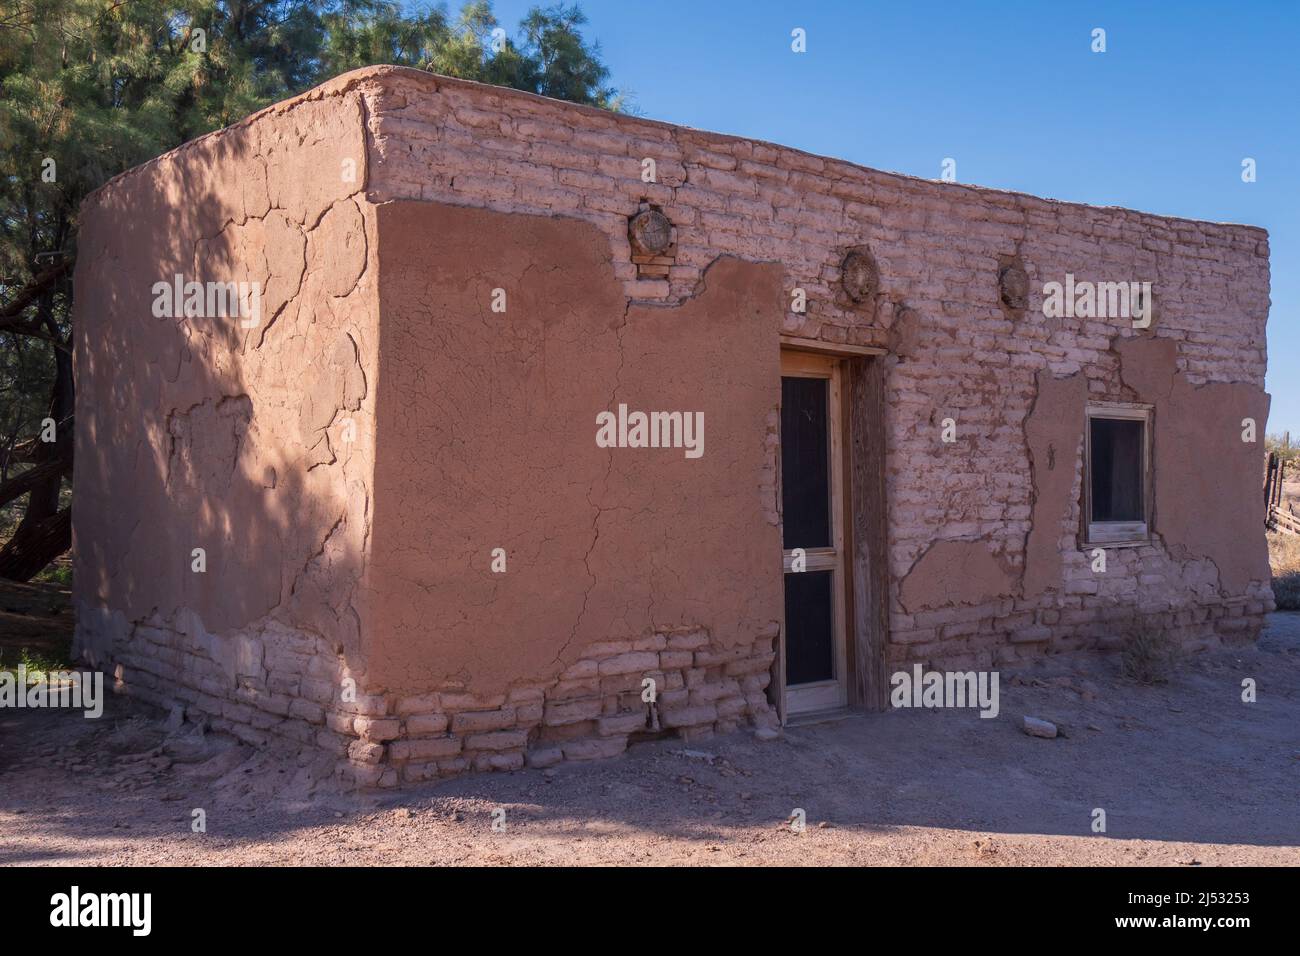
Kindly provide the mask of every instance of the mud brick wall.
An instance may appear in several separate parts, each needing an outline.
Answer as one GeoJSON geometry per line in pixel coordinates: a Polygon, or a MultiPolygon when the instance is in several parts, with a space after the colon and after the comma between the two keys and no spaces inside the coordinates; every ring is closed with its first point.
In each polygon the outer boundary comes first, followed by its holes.
{"type": "Polygon", "coordinates": [[[776,414],[780,335],[885,349],[890,662],[990,668],[1028,655],[1117,642],[1132,627],[1166,628],[1190,644],[1251,636],[1272,604],[1262,527],[1259,446],[1240,441],[1244,417],[1264,435],[1268,244],[1263,230],[1085,206],[883,173],[751,140],[705,133],[396,68],[351,73],[119,178],[90,199],[78,283],[110,294],[79,295],[78,372],[87,401],[78,408],[76,551],[80,647],[119,668],[123,689],[187,703],[253,740],[273,732],[334,749],[353,780],[384,785],[448,773],[608,755],[659,729],[694,736],[774,719],[765,694],[780,613],[776,414]],[[1153,404],[1156,532],[1144,546],[1109,550],[1106,574],[1095,573],[1080,534],[1084,407],[1091,400],[1153,404]],[[252,335],[149,317],[147,289],[157,276],[219,268],[263,275],[279,317],[252,335]],[[592,447],[592,415],[619,403],[706,411],[708,450],[698,462],[621,455],[592,447]],[[1156,316],[1147,330],[1124,318],[1046,318],[1041,288],[1069,274],[1086,281],[1152,281],[1156,316]],[[666,264],[633,261],[628,218],[651,204],[673,223],[675,244],[666,264]],[[841,288],[841,262],[850,249],[866,250],[879,270],[879,290],[858,302],[841,288]],[[198,527],[227,564],[194,576],[187,558],[198,527]],[[1011,264],[1028,276],[1027,302],[1004,302],[998,275],[1011,264]],[[331,436],[345,417],[359,425],[346,448],[331,436]],[[491,548],[509,552],[506,575],[489,570],[491,548]],[[496,287],[511,301],[503,317],[487,306],[496,287]],[[659,690],[654,708],[640,698],[647,676],[659,690]],[[793,289],[806,291],[807,312],[790,309],[793,289]],[[942,442],[940,422],[952,418],[958,440],[942,442]]]}

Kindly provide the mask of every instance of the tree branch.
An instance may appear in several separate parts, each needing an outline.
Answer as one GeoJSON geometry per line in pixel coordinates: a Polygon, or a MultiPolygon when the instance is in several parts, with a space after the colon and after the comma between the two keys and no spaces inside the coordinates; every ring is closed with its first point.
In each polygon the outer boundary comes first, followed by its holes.
{"type": "Polygon", "coordinates": [[[67,348],[57,334],[53,334],[45,328],[46,324],[40,316],[24,318],[24,312],[55,286],[71,269],[73,261],[69,258],[36,274],[30,282],[12,298],[0,307],[0,332],[8,332],[44,340],[62,348],[67,348]]]}
{"type": "Polygon", "coordinates": [[[63,477],[71,473],[72,462],[71,458],[56,458],[33,467],[0,485],[0,507],[20,497],[44,481],[56,477],[63,477]]]}

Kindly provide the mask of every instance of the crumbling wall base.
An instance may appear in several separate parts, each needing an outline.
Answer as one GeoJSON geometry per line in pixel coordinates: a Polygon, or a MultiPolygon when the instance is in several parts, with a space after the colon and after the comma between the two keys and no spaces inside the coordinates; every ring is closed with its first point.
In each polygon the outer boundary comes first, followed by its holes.
{"type": "Polygon", "coordinates": [[[180,703],[192,719],[203,717],[211,730],[230,734],[247,744],[262,748],[275,737],[336,755],[339,779],[348,786],[383,788],[453,776],[466,771],[515,770],[617,756],[634,741],[669,736],[693,742],[748,727],[776,727],[779,719],[766,698],[776,634],[761,635],[752,643],[719,650],[702,629],[673,629],[637,641],[594,644],[554,679],[517,683],[503,693],[483,697],[451,683],[417,695],[366,693],[344,659],[325,639],[268,619],[229,635],[208,635],[193,613],[127,625],[124,616],[80,607],[76,651],[113,675],[113,689],[168,709],[180,703]],[[653,681],[653,703],[647,700],[648,680],[653,681]]]}

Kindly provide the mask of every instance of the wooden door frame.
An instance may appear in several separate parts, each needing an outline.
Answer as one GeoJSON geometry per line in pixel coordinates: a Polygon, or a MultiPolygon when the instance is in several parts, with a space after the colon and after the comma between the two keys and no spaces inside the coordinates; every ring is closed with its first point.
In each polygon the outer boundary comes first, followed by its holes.
{"type": "MultiPolygon", "coordinates": [[[[803,697],[800,714],[833,711],[847,706],[852,673],[848,649],[851,624],[849,597],[852,576],[847,549],[847,495],[844,480],[847,473],[844,466],[848,457],[844,429],[845,374],[838,357],[798,350],[782,350],[781,377],[818,379],[827,383],[826,398],[827,452],[829,459],[827,471],[830,543],[828,547],[807,549],[805,570],[809,573],[832,571],[832,678],[794,687],[783,681],[782,690],[787,712],[793,706],[791,695],[803,697]]],[[[783,442],[778,448],[778,489],[784,489],[783,442]]],[[[781,649],[782,673],[786,671],[786,633],[783,613],[781,649]]],[[[783,545],[783,575],[795,573],[787,570],[790,562],[783,545]]]]}
{"type": "MultiPolygon", "coordinates": [[[[844,587],[844,633],[847,702],[848,708],[876,712],[885,710],[888,696],[885,655],[889,634],[889,565],[885,468],[887,460],[884,375],[886,350],[869,347],[838,345],[805,339],[781,336],[782,352],[811,352],[834,359],[839,364],[841,473],[835,483],[841,489],[837,518],[842,531],[841,562],[848,572],[844,587]]],[[[772,667],[771,699],[782,722],[786,723],[785,645],[786,625],[782,601],[779,643],[772,667]]],[[[781,461],[778,447],[777,471],[778,507],[781,501],[781,461]]],[[[781,568],[783,588],[785,569],[781,568]]]]}
{"type": "Polygon", "coordinates": [[[844,426],[848,431],[846,463],[851,472],[846,483],[850,508],[846,521],[850,539],[849,553],[853,576],[849,602],[853,631],[849,644],[850,706],[872,712],[886,711],[888,696],[886,650],[889,639],[890,564],[888,547],[887,448],[885,393],[885,358],[881,355],[848,359],[849,414],[844,426]]]}

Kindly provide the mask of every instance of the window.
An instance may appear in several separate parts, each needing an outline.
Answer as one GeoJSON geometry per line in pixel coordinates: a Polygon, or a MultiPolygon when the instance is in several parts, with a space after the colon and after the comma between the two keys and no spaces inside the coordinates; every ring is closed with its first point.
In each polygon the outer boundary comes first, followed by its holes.
{"type": "Polygon", "coordinates": [[[1147,406],[1119,405],[1091,405],[1087,408],[1085,495],[1085,515],[1087,523],[1087,540],[1089,544],[1120,543],[1136,543],[1148,540],[1151,515],[1150,455],[1149,451],[1151,411],[1147,406]]]}

